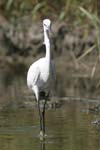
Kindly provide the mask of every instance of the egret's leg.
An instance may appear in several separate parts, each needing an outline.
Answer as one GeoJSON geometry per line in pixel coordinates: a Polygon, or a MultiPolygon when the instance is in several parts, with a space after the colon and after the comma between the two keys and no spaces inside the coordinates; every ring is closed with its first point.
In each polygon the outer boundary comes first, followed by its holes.
{"type": "Polygon", "coordinates": [[[40,106],[40,102],[38,100],[38,109],[39,113],[40,125],[40,133],[42,136],[42,116],[40,106]]]}
{"type": "Polygon", "coordinates": [[[45,108],[46,100],[41,100],[40,102],[39,100],[38,106],[40,119],[40,136],[43,137],[44,137],[45,133],[45,108]]]}
{"type": "Polygon", "coordinates": [[[37,86],[34,86],[33,88],[34,94],[35,92],[36,99],[38,103],[38,108],[40,121],[40,135],[42,135],[43,134],[42,129],[43,129],[42,124],[42,119],[41,108],[40,104],[41,106],[39,98],[39,90],[37,86]]]}
{"type": "Polygon", "coordinates": [[[44,136],[45,134],[45,110],[46,100],[43,100],[43,104],[42,117],[42,129],[44,136]]]}

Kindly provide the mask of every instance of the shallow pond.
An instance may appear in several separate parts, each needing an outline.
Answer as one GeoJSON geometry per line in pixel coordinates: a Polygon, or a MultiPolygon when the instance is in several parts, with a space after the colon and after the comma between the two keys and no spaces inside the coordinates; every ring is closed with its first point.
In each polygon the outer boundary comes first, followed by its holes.
{"type": "Polygon", "coordinates": [[[81,102],[75,101],[67,101],[66,103],[65,101],[61,108],[57,109],[46,110],[46,130],[47,136],[45,140],[46,141],[41,142],[38,136],[39,132],[39,118],[38,113],[36,108],[32,109],[19,109],[6,111],[2,111],[0,114],[0,150],[68,150],[90,150],[88,149],[95,150],[100,150],[100,137],[99,133],[96,129],[91,123],[95,117],[95,116],[87,111],[89,109],[87,109],[89,104],[81,102]]]}

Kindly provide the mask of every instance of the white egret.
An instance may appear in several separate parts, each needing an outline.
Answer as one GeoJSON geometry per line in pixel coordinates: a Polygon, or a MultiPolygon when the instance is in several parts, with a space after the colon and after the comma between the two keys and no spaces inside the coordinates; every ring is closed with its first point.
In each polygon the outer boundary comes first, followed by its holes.
{"type": "MultiPolygon", "coordinates": [[[[38,105],[40,120],[40,136],[44,136],[45,134],[45,106],[47,98],[46,94],[45,93],[50,85],[50,81],[52,77],[53,79],[53,75],[55,76],[54,70],[54,66],[52,61],[51,60],[50,43],[50,37],[51,21],[48,19],[44,19],[43,21],[44,37],[44,42],[46,50],[46,54],[45,57],[41,58],[35,62],[31,65],[28,71],[27,78],[27,84],[30,89],[34,92],[38,105]],[[41,100],[41,94],[43,99],[43,104],[41,108],[40,104],[41,100]]],[[[48,92],[49,94],[49,91],[48,92]]]]}

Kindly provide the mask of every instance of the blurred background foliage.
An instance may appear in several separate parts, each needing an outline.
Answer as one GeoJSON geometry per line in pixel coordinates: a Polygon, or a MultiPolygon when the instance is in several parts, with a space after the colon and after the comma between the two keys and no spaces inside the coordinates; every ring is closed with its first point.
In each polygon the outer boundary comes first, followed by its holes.
{"type": "Polygon", "coordinates": [[[52,40],[53,52],[56,64],[57,72],[57,88],[56,92],[58,96],[72,96],[79,97],[100,97],[100,60],[100,0],[0,0],[0,55],[0,67],[1,75],[0,79],[1,91],[0,95],[2,97],[6,96],[5,100],[11,95],[10,99],[20,99],[18,95],[27,95],[26,74],[30,64],[37,58],[41,57],[42,53],[41,49],[45,51],[42,42],[42,32],[39,24],[38,23],[45,18],[49,18],[53,21],[53,25],[54,35],[52,36],[52,40]],[[9,93],[5,95],[5,90],[9,93]]]}
{"type": "Polygon", "coordinates": [[[86,21],[86,17],[85,19],[84,14],[80,13],[79,6],[80,8],[80,6],[84,8],[91,13],[96,14],[94,15],[100,16],[100,8],[99,10],[100,2],[97,0],[62,0],[40,0],[42,1],[38,0],[1,0],[0,3],[0,13],[4,15],[7,19],[15,19],[15,18],[30,14],[32,14],[33,18],[34,19],[39,20],[37,19],[42,19],[45,17],[51,17],[55,19],[57,18],[62,21],[63,20],[73,20],[73,21],[77,20],[77,22],[81,22],[86,21]]]}

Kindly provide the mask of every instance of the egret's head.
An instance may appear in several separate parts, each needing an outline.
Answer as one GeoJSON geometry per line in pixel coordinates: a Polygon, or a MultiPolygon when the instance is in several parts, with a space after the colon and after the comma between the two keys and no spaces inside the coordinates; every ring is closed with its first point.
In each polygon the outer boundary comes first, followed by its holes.
{"type": "Polygon", "coordinates": [[[49,19],[44,19],[43,21],[43,25],[44,29],[50,31],[51,27],[51,20],[49,19]]]}

